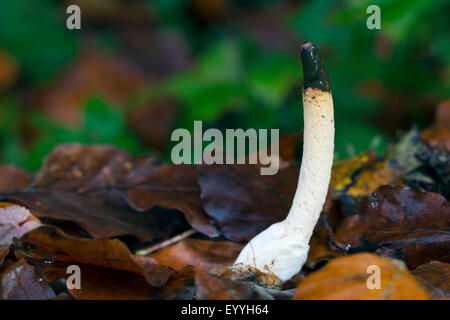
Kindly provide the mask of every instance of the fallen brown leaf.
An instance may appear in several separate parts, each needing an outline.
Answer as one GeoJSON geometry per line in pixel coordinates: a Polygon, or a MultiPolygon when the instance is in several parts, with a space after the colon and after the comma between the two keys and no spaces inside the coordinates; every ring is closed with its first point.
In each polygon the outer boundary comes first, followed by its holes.
{"type": "Polygon", "coordinates": [[[31,175],[27,172],[14,165],[0,165],[0,178],[1,176],[0,185],[0,190],[9,190],[22,189],[26,187],[30,181],[31,175]]]}
{"type": "Polygon", "coordinates": [[[290,299],[292,292],[290,291],[281,291],[262,287],[252,282],[246,281],[236,281],[228,279],[223,279],[200,269],[196,271],[195,282],[196,285],[195,290],[196,300],[265,300],[284,299],[282,300],[290,299]]]}
{"type": "Polygon", "coordinates": [[[169,267],[158,265],[154,259],[146,257],[140,257],[132,255],[126,245],[118,239],[85,239],[70,237],[64,234],[59,230],[52,227],[42,227],[32,231],[16,242],[17,251],[25,257],[35,259],[62,262],[66,262],[84,264],[110,269],[127,271],[135,274],[144,276],[149,284],[153,286],[159,287],[165,284],[170,277],[175,271],[169,267]]]}
{"type": "Polygon", "coordinates": [[[160,151],[164,151],[170,138],[170,131],[172,128],[176,119],[177,113],[177,103],[172,99],[166,98],[153,101],[141,107],[140,107],[131,114],[129,121],[131,127],[146,145],[160,151]]]}
{"type": "Polygon", "coordinates": [[[450,300],[450,264],[437,261],[432,261],[425,264],[421,265],[412,271],[413,275],[423,283],[430,291],[432,295],[433,299],[440,300],[450,300]]]}
{"type": "Polygon", "coordinates": [[[174,269],[178,270],[187,265],[191,265],[195,267],[202,265],[207,270],[209,270],[216,266],[223,265],[232,265],[237,257],[243,246],[239,244],[229,241],[212,241],[192,239],[186,239],[171,246],[165,248],[149,256],[154,259],[160,264],[169,266],[174,269]]]}
{"type": "Polygon", "coordinates": [[[92,189],[98,189],[114,185],[133,168],[133,161],[132,156],[125,151],[111,145],[99,145],[87,146],[77,143],[61,144],[54,148],[45,158],[41,169],[30,185],[30,188],[37,189],[47,189],[65,191],[73,191],[79,193],[84,193],[92,189]]]}
{"type": "Polygon", "coordinates": [[[332,260],[322,269],[312,273],[304,280],[300,282],[294,294],[293,299],[298,300],[345,300],[349,299],[364,300],[425,300],[429,299],[429,294],[410,273],[403,262],[399,260],[388,259],[379,257],[372,254],[362,253],[338,258],[332,260]],[[369,277],[373,274],[367,271],[368,267],[374,265],[380,267],[380,289],[369,289],[367,283],[369,277]]]}
{"type": "Polygon", "coordinates": [[[46,280],[44,279],[36,272],[34,267],[22,259],[16,262],[10,264],[0,270],[0,299],[19,300],[43,300],[53,298],[55,297],[55,293],[46,280]]]}
{"type": "Polygon", "coordinates": [[[158,210],[153,210],[143,213],[139,213],[125,205],[116,205],[97,199],[71,192],[41,189],[25,189],[17,191],[5,193],[0,193],[1,200],[19,204],[29,209],[35,215],[40,218],[49,218],[74,222],[89,233],[93,237],[98,238],[102,238],[125,235],[132,235],[143,240],[163,239],[174,233],[175,230],[179,230],[184,224],[183,217],[172,211],[158,210]]]}
{"type": "Polygon", "coordinates": [[[43,167],[31,184],[29,189],[7,192],[0,192],[0,199],[21,204],[31,210],[36,216],[61,220],[73,221],[94,237],[107,237],[123,235],[133,235],[143,240],[162,239],[173,236],[174,232],[182,232],[186,221],[173,210],[166,210],[158,207],[180,210],[195,229],[209,236],[217,236],[217,231],[212,222],[203,212],[195,167],[186,165],[182,166],[160,164],[153,158],[134,159],[126,152],[113,146],[105,145],[84,146],[80,144],[75,143],[57,146],[45,159],[43,167]],[[141,213],[135,211],[147,211],[141,213]]]}
{"type": "Polygon", "coordinates": [[[128,204],[136,210],[141,211],[145,211],[155,206],[160,206],[173,209],[177,209],[185,214],[186,218],[193,228],[209,236],[214,237],[219,234],[213,223],[203,212],[202,203],[200,196],[200,190],[197,183],[197,172],[195,166],[189,165],[167,165],[163,164],[157,165],[153,161],[145,159],[136,165],[136,167],[120,182],[126,187],[118,189],[123,193],[128,204]]]}
{"type": "Polygon", "coordinates": [[[448,231],[450,224],[450,206],[443,196],[433,193],[418,193],[403,185],[392,185],[390,186],[383,186],[374,191],[358,208],[357,213],[349,215],[340,222],[336,230],[336,237],[340,242],[349,246],[352,252],[364,251],[375,252],[379,254],[404,260],[411,269],[432,260],[439,260],[446,261],[450,258],[448,254],[450,250],[450,235],[448,231]]]}
{"type": "Polygon", "coordinates": [[[114,103],[121,103],[131,94],[143,86],[146,81],[146,77],[135,65],[120,57],[114,56],[106,56],[97,52],[91,48],[88,53],[81,55],[76,62],[70,66],[53,81],[33,96],[33,105],[37,105],[44,113],[60,123],[71,124],[75,124],[80,121],[81,113],[81,109],[87,98],[94,92],[114,103]]]}
{"type": "Polygon", "coordinates": [[[260,175],[259,167],[255,165],[203,165],[198,167],[199,173],[199,183],[204,207],[207,214],[213,218],[226,238],[236,241],[248,240],[275,222],[283,220],[288,214],[297,185],[299,170],[298,165],[292,165],[279,171],[276,175],[270,176],[260,175]]]}

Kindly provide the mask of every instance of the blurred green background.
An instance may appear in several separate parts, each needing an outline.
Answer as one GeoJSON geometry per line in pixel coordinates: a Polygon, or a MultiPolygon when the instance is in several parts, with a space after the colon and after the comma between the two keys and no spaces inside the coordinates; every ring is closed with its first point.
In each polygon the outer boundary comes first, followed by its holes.
{"type": "Polygon", "coordinates": [[[67,1],[45,0],[1,0],[0,6],[0,163],[15,163],[29,170],[38,169],[44,156],[56,145],[64,142],[111,143],[137,154],[153,154],[167,160],[170,153],[170,133],[175,128],[182,127],[193,130],[193,120],[204,120],[204,127],[231,128],[279,128],[282,134],[302,130],[300,43],[307,40],[317,45],[328,69],[335,103],[337,159],[347,158],[370,148],[382,154],[388,141],[398,130],[407,129],[414,124],[421,128],[430,124],[436,103],[449,97],[450,89],[450,1],[408,0],[289,1],[185,0],[87,0],[67,1]],[[66,29],[66,9],[72,3],[81,7],[82,30],[66,29]],[[375,3],[381,7],[381,30],[367,30],[366,25],[366,7],[375,3]]]}

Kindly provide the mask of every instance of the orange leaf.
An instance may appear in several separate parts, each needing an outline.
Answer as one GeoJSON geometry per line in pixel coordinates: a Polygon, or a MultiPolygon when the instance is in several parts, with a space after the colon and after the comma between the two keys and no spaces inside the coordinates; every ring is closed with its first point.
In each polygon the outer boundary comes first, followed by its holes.
{"type": "Polygon", "coordinates": [[[382,258],[368,253],[362,253],[338,258],[331,261],[322,269],[307,276],[306,279],[299,284],[292,299],[299,300],[349,300],[353,299],[358,300],[425,300],[429,299],[429,294],[410,273],[404,263],[399,260],[382,258]],[[369,289],[370,277],[375,276],[375,273],[367,271],[369,266],[379,266],[380,272],[380,289],[369,289]]]}

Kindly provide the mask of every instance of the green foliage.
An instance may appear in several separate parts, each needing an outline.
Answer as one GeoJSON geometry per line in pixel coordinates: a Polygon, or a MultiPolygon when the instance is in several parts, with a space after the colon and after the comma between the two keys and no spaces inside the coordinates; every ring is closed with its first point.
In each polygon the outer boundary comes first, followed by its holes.
{"type": "MultiPolygon", "coordinates": [[[[381,128],[387,112],[386,98],[398,94],[412,98],[403,117],[423,128],[427,123],[427,114],[422,105],[423,101],[438,101],[448,97],[450,90],[449,72],[450,58],[450,43],[448,39],[450,3],[445,0],[349,0],[343,1],[316,0],[303,2],[283,17],[284,26],[296,35],[299,44],[305,40],[314,42],[319,48],[329,71],[335,106],[336,128],[336,158],[345,158],[372,147],[382,155],[389,137],[381,128]],[[381,7],[381,30],[367,30],[366,25],[366,8],[373,3],[381,7]],[[365,95],[361,90],[361,84],[376,81],[383,87],[385,96],[365,95]]],[[[144,94],[145,102],[160,96],[173,95],[181,104],[177,126],[192,130],[194,120],[204,120],[204,127],[233,128],[279,128],[282,134],[302,130],[301,86],[301,65],[298,53],[286,48],[263,48],[241,21],[234,21],[234,16],[225,22],[197,25],[188,9],[189,0],[144,0],[156,18],[151,28],[166,30],[175,29],[188,42],[194,57],[192,65],[186,70],[152,83],[144,94]]],[[[86,102],[81,123],[71,127],[55,123],[42,115],[33,112],[16,97],[20,92],[9,92],[0,97],[0,155],[3,162],[13,162],[30,169],[38,168],[44,156],[58,143],[77,141],[85,143],[109,143],[125,148],[134,153],[142,153],[144,149],[130,131],[123,111],[96,97],[89,98],[86,102]],[[22,129],[28,126],[27,130],[38,137],[33,143],[28,142],[22,129]]],[[[13,55],[20,64],[21,84],[35,86],[52,79],[55,73],[76,56],[81,32],[68,31],[65,25],[65,9],[57,0],[2,0],[0,4],[0,47],[13,55]]],[[[102,48],[111,53],[121,49],[120,35],[115,28],[97,28],[89,25],[90,34],[102,48]]],[[[230,2],[232,10],[255,14],[261,9],[278,10],[278,0],[230,2]]]]}
{"type": "Polygon", "coordinates": [[[75,56],[77,49],[77,43],[74,32],[69,31],[66,27],[65,18],[65,12],[52,1],[48,0],[31,1],[27,0],[2,0],[0,3],[0,46],[7,50],[19,61],[22,70],[25,76],[29,77],[33,82],[42,82],[47,80],[58,70],[75,56]]]}
{"type": "Polygon", "coordinates": [[[20,122],[20,112],[18,108],[12,104],[3,105],[0,120],[1,135],[0,146],[3,151],[3,157],[2,162],[7,163],[16,163],[30,170],[37,170],[41,165],[42,159],[56,146],[61,143],[78,142],[86,144],[102,143],[113,144],[130,152],[136,154],[140,154],[144,153],[144,149],[137,138],[131,133],[127,127],[124,112],[107,104],[105,101],[97,97],[91,97],[87,102],[83,112],[83,118],[76,126],[70,126],[59,124],[39,113],[35,112],[28,118],[31,131],[38,132],[38,137],[27,152],[23,146],[19,138],[18,125],[20,122]]]}
{"type": "MultiPolygon", "coordinates": [[[[367,97],[360,93],[358,86],[365,81],[377,79],[390,90],[425,95],[436,95],[442,99],[448,91],[448,83],[436,77],[437,71],[421,61],[420,47],[437,47],[434,59],[443,65],[448,62],[448,41],[444,40],[443,26],[448,26],[448,21],[444,21],[440,12],[445,5],[444,1],[432,2],[424,0],[414,1],[405,0],[383,1],[346,1],[318,0],[310,1],[287,17],[286,25],[298,35],[299,41],[307,39],[317,44],[321,49],[330,75],[336,111],[336,153],[338,158],[344,158],[372,147],[380,154],[384,153],[388,136],[378,127],[377,122],[381,109],[381,98],[367,97]],[[368,30],[366,26],[366,8],[372,4],[380,5],[382,18],[382,31],[368,30]],[[375,52],[379,35],[387,37],[392,40],[392,50],[386,58],[375,52]]],[[[199,55],[194,66],[188,72],[176,75],[167,81],[166,89],[158,92],[177,96],[185,107],[178,126],[191,129],[193,120],[204,120],[211,126],[223,126],[223,117],[231,113],[236,114],[235,121],[226,125],[242,127],[278,127],[283,132],[298,131],[301,127],[298,122],[301,117],[300,100],[301,67],[298,57],[282,51],[262,49],[244,35],[224,31],[219,38],[210,40],[199,55]]],[[[416,106],[411,106],[410,119],[423,126],[424,111],[416,106]]]]}

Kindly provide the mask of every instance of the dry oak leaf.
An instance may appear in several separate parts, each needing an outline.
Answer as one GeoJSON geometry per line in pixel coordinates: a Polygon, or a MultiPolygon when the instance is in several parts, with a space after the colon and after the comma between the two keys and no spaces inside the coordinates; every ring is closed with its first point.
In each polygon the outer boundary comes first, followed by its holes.
{"type": "Polygon", "coordinates": [[[419,266],[411,272],[416,276],[416,278],[419,280],[429,289],[432,295],[433,299],[438,300],[450,300],[450,264],[437,261],[432,261],[430,262],[419,266]]]}
{"type": "Polygon", "coordinates": [[[408,270],[403,261],[391,259],[382,258],[372,254],[364,253],[360,253],[334,259],[327,263],[323,269],[312,273],[304,280],[300,282],[293,296],[294,300],[429,300],[429,294],[424,286],[422,286],[408,270]],[[367,272],[369,266],[378,266],[380,269],[380,289],[369,289],[368,283],[373,284],[369,278],[374,275],[373,271],[367,272]]]}
{"type": "Polygon", "coordinates": [[[10,203],[0,202],[0,245],[8,245],[13,243],[13,238],[16,237],[20,238],[21,237],[28,232],[40,226],[40,220],[33,216],[27,208],[10,203]]]}
{"type": "Polygon", "coordinates": [[[387,185],[379,188],[363,201],[357,213],[348,216],[341,221],[336,230],[336,240],[349,246],[352,252],[364,251],[375,252],[381,255],[402,259],[411,268],[432,260],[448,261],[450,249],[450,206],[446,199],[438,194],[429,192],[425,193],[419,193],[404,185],[387,185]]]}
{"type": "Polygon", "coordinates": [[[44,300],[56,297],[55,293],[46,280],[44,279],[36,272],[34,267],[23,260],[23,259],[5,266],[0,269],[0,300],[4,299],[13,300],[44,300]]]}
{"type": "Polygon", "coordinates": [[[30,181],[31,175],[27,172],[14,165],[0,165],[0,190],[11,190],[22,189],[26,187],[30,181]]]}
{"type": "Polygon", "coordinates": [[[85,264],[110,269],[126,271],[139,275],[144,276],[149,284],[156,287],[163,286],[175,271],[171,268],[166,266],[158,265],[154,259],[146,257],[139,257],[132,254],[124,243],[117,239],[88,239],[72,237],[66,235],[61,231],[53,227],[45,226],[34,230],[26,235],[15,243],[17,252],[21,254],[25,257],[41,260],[85,264]]]}
{"type": "Polygon", "coordinates": [[[193,239],[185,239],[176,244],[167,247],[149,256],[154,259],[160,264],[168,266],[176,270],[178,270],[187,265],[191,265],[195,267],[202,265],[207,271],[218,265],[232,265],[243,247],[241,244],[229,241],[212,241],[193,239]]]}
{"type": "Polygon", "coordinates": [[[299,168],[296,164],[279,170],[277,174],[269,176],[261,175],[259,166],[255,165],[199,165],[198,170],[198,180],[201,190],[201,195],[206,213],[215,220],[216,224],[226,238],[235,241],[249,240],[254,236],[274,223],[283,220],[289,212],[297,185],[299,168]]]}

